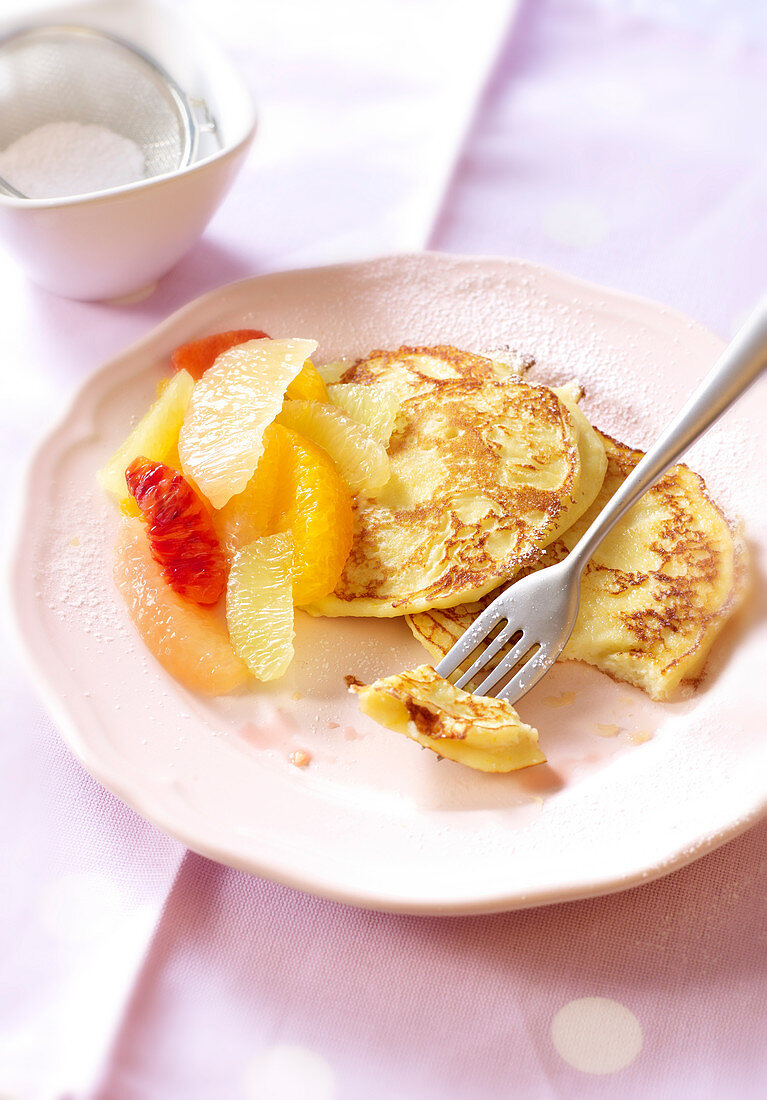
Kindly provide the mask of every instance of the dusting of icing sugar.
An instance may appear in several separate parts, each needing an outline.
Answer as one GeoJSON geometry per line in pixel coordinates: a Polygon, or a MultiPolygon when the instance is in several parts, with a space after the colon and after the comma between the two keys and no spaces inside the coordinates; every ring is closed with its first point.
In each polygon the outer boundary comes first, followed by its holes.
{"type": "Polygon", "coordinates": [[[122,186],[143,179],[146,174],[145,157],[139,145],[130,139],[102,125],[81,123],[76,121],[57,121],[44,124],[21,136],[0,152],[0,173],[26,197],[34,199],[61,198],[88,194],[122,186]]]}

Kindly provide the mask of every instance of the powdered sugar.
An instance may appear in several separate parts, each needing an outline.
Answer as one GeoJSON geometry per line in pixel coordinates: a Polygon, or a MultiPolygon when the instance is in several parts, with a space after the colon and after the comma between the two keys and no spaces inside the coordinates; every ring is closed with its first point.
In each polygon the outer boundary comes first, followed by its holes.
{"type": "Polygon", "coordinates": [[[42,125],[19,138],[0,153],[0,174],[26,197],[37,199],[70,197],[93,193],[125,185],[146,177],[145,156],[136,142],[104,126],[73,121],[59,121],[42,125]]]}

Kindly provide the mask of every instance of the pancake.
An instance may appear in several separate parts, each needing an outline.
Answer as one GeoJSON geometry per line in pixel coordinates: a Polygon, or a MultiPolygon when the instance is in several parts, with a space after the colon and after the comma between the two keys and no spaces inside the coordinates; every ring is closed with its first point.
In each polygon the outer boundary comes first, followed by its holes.
{"type": "Polygon", "coordinates": [[[560,396],[546,387],[528,385],[512,374],[508,364],[444,346],[374,353],[345,372],[341,382],[362,385],[386,384],[402,401],[388,446],[392,476],[376,494],[355,497],[354,543],[335,593],[305,609],[319,615],[394,616],[475,600],[530,563],[590,505],[600,487],[606,464],[602,442],[578,409],[569,390],[560,396]]]}
{"type": "Polygon", "coordinates": [[[358,695],[360,710],[387,728],[407,736],[441,756],[485,772],[508,772],[546,761],[539,747],[537,731],[521,721],[513,707],[504,700],[475,696],[459,689],[436,673],[430,666],[424,665],[412,670],[381,679],[370,685],[351,683],[350,690],[358,695]]]}
{"type": "MultiPolygon", "coordinates": [[[[644,689],[654,700],[667,699],[681,681],[698,677],[714,639],[744,597],[747,574],[745,547],[707,493],[703,479],[682,464],[671,469],[623,518],[597,550],[582,579],[580,608],[576,625],[560,659],[586,661],[617,679],[644,689]]],[[[598,496],[583,517],[551,545],[533,568],[540,568],[562,560],[643,455],[602,434],[607,456],[607,473],[598,496]]],[[[444,611],[431,611],[408,618],[412,632],[438,662],[475,618],[502,591],[502,587],[479,601],[444,611]]]]}

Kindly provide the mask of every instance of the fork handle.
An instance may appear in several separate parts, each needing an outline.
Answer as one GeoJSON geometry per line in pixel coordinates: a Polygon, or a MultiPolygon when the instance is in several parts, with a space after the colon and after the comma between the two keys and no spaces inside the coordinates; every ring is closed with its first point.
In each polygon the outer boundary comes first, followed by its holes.
{"type": "Polygon", "coordinates": [[[586,531],[568,556],[571,566],[581,572],[597,547],[626,512],[741,395],[767,367],[767,299],[764,299],[720,356],[716,363],[679,412],[586,531]]]}

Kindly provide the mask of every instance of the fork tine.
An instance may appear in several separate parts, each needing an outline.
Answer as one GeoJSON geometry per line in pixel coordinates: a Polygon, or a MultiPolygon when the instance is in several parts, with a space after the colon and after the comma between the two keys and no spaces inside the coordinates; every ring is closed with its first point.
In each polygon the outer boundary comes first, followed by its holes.
{"type": "Polygon", "coordinates": [[[560,651],[556,648],[552,651],[542,646],[534,656],[528,660],[525,664],[505,686],[497,693],[497,697],[504,699],[512,705],[530,690],[554,664],[560,651]]]}
{"type": "Polygon", "coordinates": [[[495,684],[505,676],[535,643],[529,639],[529,635],[523,634],[510,651],[489,674],[473,692],[478,695],[486,695],[495,684]]]}
{"type": "Polygon", "coordinates": [[[517,627],[512,628],[510,620],[500,632],[479,655],[470,668],[455,681],[455,687],[462,688],[473,679],[476,674],[487,665],[515,633],[520,631],[517,627]]]}
{"type": "Polygon", "coordinates": [[[487,607],[456,642],[436,667],[437,674],[447,679],[474,651],[496,625],[500,621],[506,617],[505,612],[495,605],[500,601],[496,600],[487,607]]]}

